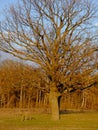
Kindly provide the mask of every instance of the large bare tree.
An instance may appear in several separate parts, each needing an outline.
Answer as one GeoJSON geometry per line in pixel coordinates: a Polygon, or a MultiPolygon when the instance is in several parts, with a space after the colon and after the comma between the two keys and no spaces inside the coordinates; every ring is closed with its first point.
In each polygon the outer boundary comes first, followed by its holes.
{"type": "Polygon", "coordinates": [[[12,6],[7,10],[4,21],[1,22],[0,35],[0,49],[15,56],[24,60],[28,60],[33,62],[41,68],[46,76],[48,86],[46,91],[49,92],[49,97],[51,105],[52,117],[55,121],[59,119],[59,109],[60,97],[64,94],[75,91],[78,89],[82,90],[91,86],[95,84],[96,82],[94,79],[96,68],[96,64],[97,60],[93,60],[96,54],[95,51],[95,45],[93,44],[96,39],[96,35],[94,32],[94,26],[91,24],[96,16],[96,8],[90,0],[32,0],[20,0],[16,6],[12,6]]]}

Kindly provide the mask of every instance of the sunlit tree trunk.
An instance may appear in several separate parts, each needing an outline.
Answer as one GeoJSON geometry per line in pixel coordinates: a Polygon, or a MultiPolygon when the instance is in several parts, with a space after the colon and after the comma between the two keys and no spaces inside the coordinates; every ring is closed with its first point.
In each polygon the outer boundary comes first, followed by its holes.
{"type": "Polygon", "coordinates": [[[23,104],[23,86],[21,86],[20,93],[20,97],[19,108],[22,108],[23,104]]]}
{"type": "Polygon", "coordinates": [[[31,100],[31,94],[29,94],[28,99],[28,110],[30,108],[31,100]]]}
{"type": "Polygon", "coordinates": [[[56,92],[50,92],[50,97],[49,97],[51,109],[52,117],[53,120],[59,120],[59,110],[58,97],[56,92]]]}
{"type": "Polygon", "coordinates": [[[10,106],[10,95],[8,90],[7,99],[7,108],[11,107],[10,106]]]}
{"type": "Polygon", "coordinates": [[[53,120],[59,120],[60,118],[60,100],[61,98],[59,94],[56,90],[55,84],[53,83],[52,82],[51,87],[49,97],[50,104],[52,117],[53,120]]]}

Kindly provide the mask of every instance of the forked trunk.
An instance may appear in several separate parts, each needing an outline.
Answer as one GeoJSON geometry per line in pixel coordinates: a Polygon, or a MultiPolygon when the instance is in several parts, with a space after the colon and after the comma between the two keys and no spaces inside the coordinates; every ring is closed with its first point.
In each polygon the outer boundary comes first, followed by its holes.
{"type": "Polygon", "coordinates": [[[50,93],[50,97],[49,98],[51,107],[52,119],[55,120],[59,120],[60,118],[59,114],[60,108],[59,110],[60,105],[59,107],[59,101],[60,103],[59,97],[56,92],[52,92],[52,90],[50,93]]]}

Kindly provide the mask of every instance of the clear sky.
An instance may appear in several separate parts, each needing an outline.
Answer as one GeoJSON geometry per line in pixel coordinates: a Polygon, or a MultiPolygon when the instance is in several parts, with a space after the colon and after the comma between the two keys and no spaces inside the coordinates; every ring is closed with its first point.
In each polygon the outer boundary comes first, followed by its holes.
{"type": "Polygon", "coordinates": [[[0,0],[0,11],[4,10],[2,9],[8,7],[10,3],[11,4],[16,3],[14,2],[18,0],[0,0]]]}
{"type": "MultiPolygon", "coordinates": [[[[0,19],[2,19],[2,14],[4,12],[4,9],[8,8],[11,4],[15,4],[15,3],[17,0],[0,0],[0,19]]],[[[0,57],[1,55],[3,56],[3,60],[9,58],[9,55],[8,54],[6,55],[5,53],[2,52],[0,52],[0,57]]],[[[2,59],[0,59],[1,61],[2,59]]],[[[1,58],[1,57],[0,58],[1,58]]]]}

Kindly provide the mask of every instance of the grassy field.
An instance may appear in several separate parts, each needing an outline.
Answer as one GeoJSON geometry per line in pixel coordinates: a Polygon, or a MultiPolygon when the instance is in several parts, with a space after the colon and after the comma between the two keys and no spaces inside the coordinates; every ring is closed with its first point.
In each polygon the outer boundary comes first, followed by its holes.
{"type": "Polygon", "coordinates": [[[16,115],[16,113],[11,111],[7,112],[3,111],[0,111],[0,130],[98,130],[98,112],[78,112],[76,113],[74,112],[63,114],[60,115],[60,121],[52,121],[51,118],[51,114],[38,113],[38,114],[35,113],[28,115],[33,119],[29,120],[28,118],[24,120],[23,117],[24,119],[23,115],[16,115]]]}

